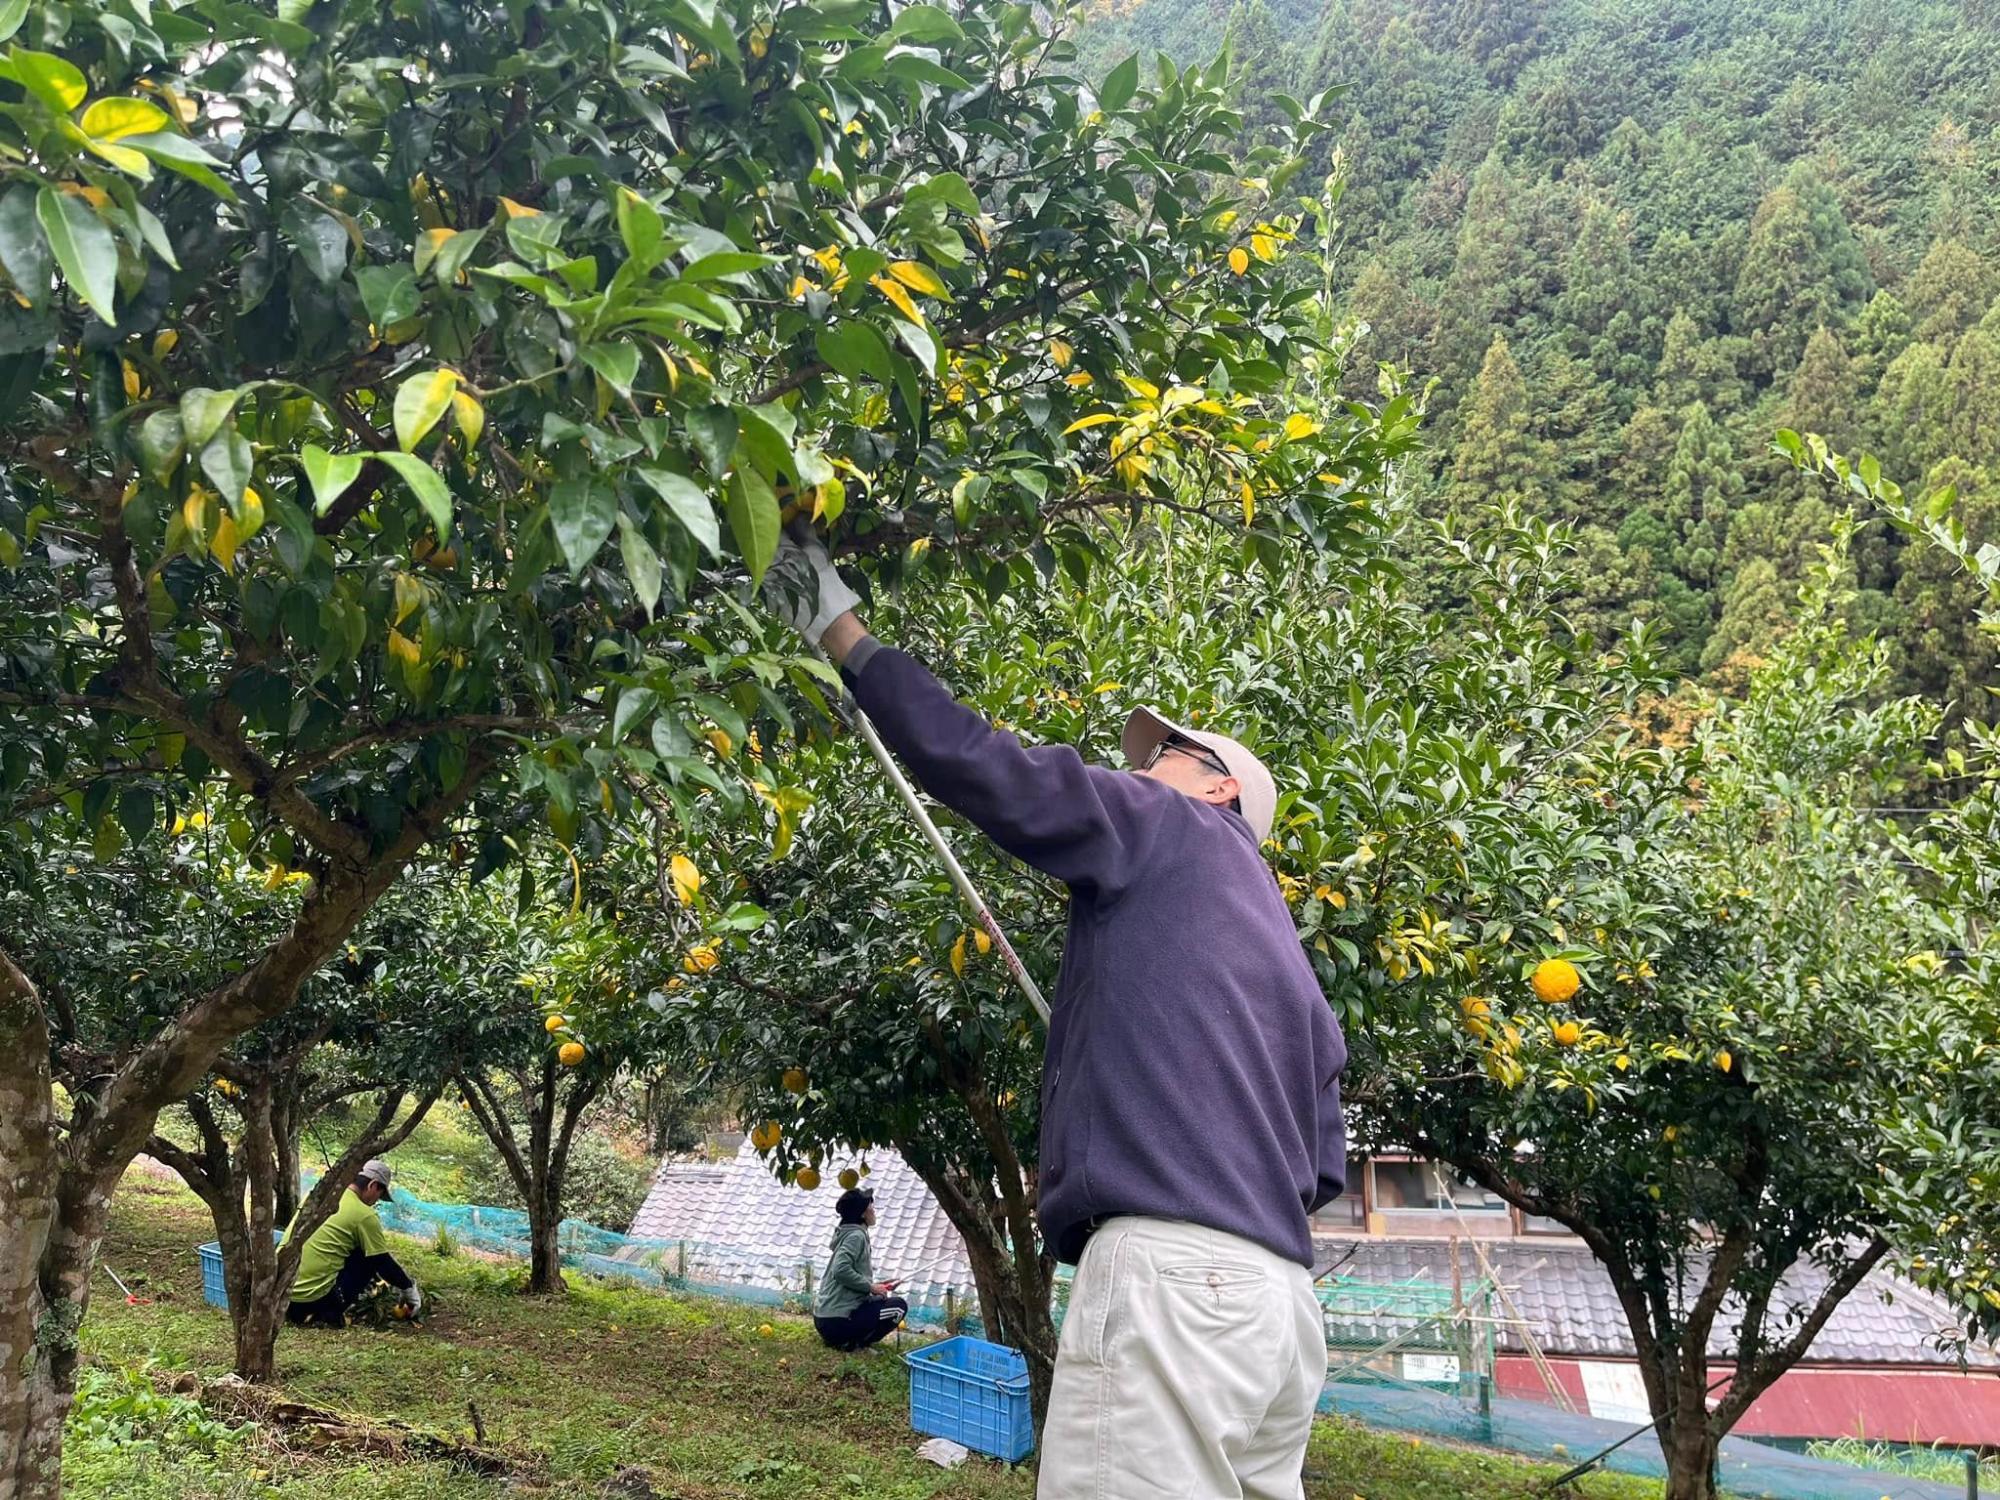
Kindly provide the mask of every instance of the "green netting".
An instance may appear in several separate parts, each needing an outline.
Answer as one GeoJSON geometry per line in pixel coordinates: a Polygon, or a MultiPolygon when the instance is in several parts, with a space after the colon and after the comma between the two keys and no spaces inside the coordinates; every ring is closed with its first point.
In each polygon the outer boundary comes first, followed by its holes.
{"type": "MultiPolygon", "coordinates": [[[[1329,1349],[1329,1375],[1320,1410],[1396,1431],[1499,1449],[1552,1462],[1579,1462],[1631,1435],[1632,1426],[1494,1393],[1492,1379],[1498,1329],[1491,1282],[1480,1280],[1454,1285],[1424,1280],[1384,1283],[1336,1279],[1318,1288],[1329,1349]]],[[[563,1220],[559,1235],[566,1268],[668,1289],[802,1311],[808,1309],[817,1266],[741,1248],[684,1240],[634,1238],[576,1220],[563,1220]]],[[[1748,1440],[1730,1439],[1723,1444],[1719,1472],[1729,1494],[1761,1500],[1961,1500],[1962,1488],[1885,1472],[1851,1468],[1748,1440]]],[[[378,1210],[387,1228],[430,1239],[443,1227],[463,1246],[526,1258],[529,1251],[526,1213],[498,1207],[430,1203],[401,1191],[378,1210]]],[[[964,1306],[961,1289],[918,1283],[907,1287],[913,1324],[938,1325],[949,1319],[978,1334],[977,1312],[964,1306]]],[[[1666,1471],[1657,1440],[1646,1433],[1604,1459],[1605,1468],[1660,1478],[1666,1471]]],[[[1059,1328],[1069,1299],[1072,1272],[1064,1266],[1057,1274],[1052,1310],[1059,1328]]]]}
{"type": "MultiPolygon", "coordinates": [[[[1560,1463],[1578,1463],[1632,1435],[1634,1425],[1566,1411],[1557,1405],[1498,1396],[1491,1385],[1498,1331],[1493,1285],[1485,1279],[1454,1285],[1421,1280],[1390,1283],[1337,1281],[1319,1291],[1329,1346],[1329,1377],[1320,1410],[1407,1433],[1496,1448],[1560,1463]]],[[[1757,1442],[1732,1439],[1724,1443],[1719,1466],[1723,1487],[1733,1495],[1778,1500],[1957,1500],[1963,1491],[1950,1486],[1826,1462],[1757,1442]]],[[[1605,1467],[1647,1477],[1664,1477],[1665,1467],[1658,1441],[1649,1431],[1606,1457],[1605,1467]]]]}
{"type": "MultiPolygon", "coordinates": [[[[809,1311],[819,1266],[811,1262],[701,1241],[627,1236],[580,1220],[563,1219],[557,1232],[565,1269],[669,1289],[803,1312],[809,1311]]],[[[530,1253],[529,1221],[524,1211],[493,1206],[431,1203],[398,1188],[394,1198],[377,1206],[385,1228],[428,1240],[444,1229],[459,1246],[526,1259],[530,1253]]],[[[898,1291],[910,1301],[909,1322],[920,1325],[954,1324],[978,1332],[976,1311],[967,1309],[962,1289],[918,1277],[898,1291]]]]}

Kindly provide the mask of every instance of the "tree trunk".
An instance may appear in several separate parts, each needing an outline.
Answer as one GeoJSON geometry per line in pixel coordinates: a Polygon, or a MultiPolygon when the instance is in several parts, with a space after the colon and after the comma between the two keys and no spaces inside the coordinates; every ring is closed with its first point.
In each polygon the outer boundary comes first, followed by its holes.
{"type": "Polygon", "coordinates": [[[968,1176],[927,1157],[920,1146],[898,1142],[898,1148],[932,1192],[965,1243],[989,1336],[1021,1352],[1028,1362],[1034,1418],[1038,1433],[1046,1416],[1057,1349],[1057,1339],[1050,1308],[1048,1275],[1036,1244],[1013,1248],[995,1221],[1001,1207],[989,1189],[975,1189],[968,1176]]]}
{"type": "Polygon", "coordinates": [[[527,1295],[557,1294],[566,1290],[562,1269],[558,1216],[550,1195],[538,1194],[529,1206],[531,1259],[527,1295]]]}
{"type": "Polygon", "coordinates": [[[1668,1472],[1663,1500],[1716,1500],[1718,1493],[1715,1476],[1719,1439],[1712,1431],[1705,1411],[1697,1411],[1665,1431],[1662,1444],[1668,1472]]]}
{"type": "Polygon", "coordinates": [[[33,1290],[25,1300],[10,1296],[0,1314],[0,1354],[7,1361],[0,1371],[0,1500],[60,1500],[62,1428],[73,1398],[79,1355],[78,1333],[87,1309],[91,1276],[104,1229],[109,1189],[66,1171],[52,1203],[53,1215],[41,1222],[46,1232],[41,1255],[30,1263],[33,1290]]]}

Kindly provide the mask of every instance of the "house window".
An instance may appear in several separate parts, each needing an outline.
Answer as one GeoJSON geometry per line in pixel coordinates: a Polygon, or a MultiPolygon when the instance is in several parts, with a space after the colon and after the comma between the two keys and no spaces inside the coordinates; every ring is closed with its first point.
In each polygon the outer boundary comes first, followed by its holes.
{"type": "Polygon", "coordinates": [[[1443,1166],[1425,1161],[1376,1161],[1374,1165],[1374,1206],[1383,1212],[1488,1213],[1505,1214],[1509,1208],[1505,1201],[1443,1166]]]}
{"type": "Polygon", "coordinates": [[[1312,1217],[1313,1228],[1320,1230],[1341,1230],[1366,1228],[1366,1205],[1364,1190],[1365,1162],[1351,1158],[1347,1162],[1344,1191],[1338,1198],[1322,1206],[1312,1217]]]}

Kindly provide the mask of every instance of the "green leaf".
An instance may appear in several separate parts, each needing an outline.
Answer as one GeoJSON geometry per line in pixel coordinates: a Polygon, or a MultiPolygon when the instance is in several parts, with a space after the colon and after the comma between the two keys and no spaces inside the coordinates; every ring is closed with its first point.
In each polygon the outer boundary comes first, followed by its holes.
{"type": "Polygon", "coordinates": [[[351,244],[346,228],[339,220],[302,198],[294,198],[285,207],[280,217],[281,226],[313,277],[322,285],[332,285],[344,276],[351,244]]]}
{"type": "Polygon", "coordinates": [[[867,376],[886,386],[893,380],[893,361],[890,349],[880,333],[874,326],[864,322],[850,321],[823,330],[815,341],[820,359],[851,382],[867,376]]]}
{"type": "Polygon", "coordinates": [[[619,233],[630,257],[648,269],[659,262],[664,250],[664,230],[658,210],[649,202],[628,188],[618,189],[616,212],[619,233]]]}
{"type": "Polygon", "coordinates": [[[718,925],[728,931],[753,931],[765,926],[770,920],[769,913],[753,903],[745,901],[732,904],[722,916],[718,925]]]}
{"type": "Polygon", "coordinates": [[[964,31],[948,12],[933,5],[910,5],[898,13],[886,35],[889,40],[925,44],[963,39],[964,31]]]}
{"type": "Polygon", "coordinates": [[[203,387],[193,387],[183,393],[178,407],[185,440],[191,449],[203,449],[230,416],[240,398],[238,390],[220,391],[203,387]]]}
{"type": "Polygon", "coordinates": [[[933,373],[937,367],[938,351],[935,341],[926,329],[900,318],[891,318],[892,326],[900,341],[906,346],[921,368],[927,373],[933,373]]]}
{"type": "Polygon", "coordinates": [[[177,411],[155,411],[140,425],[137,435],[137,444],[142,464],[148,476],[160,484],[165,484],[184,456],[184,444],[182,423],[177,411]]]}
{"type": "Polygon", "coordinates": [[[728,250],[703,255],[688,264],[682,273],[683,278],[691,281],[712,280],[759,270],[778,264],[777,258],[771,256],[738,250],[728,250]]]}
{"type": "Polygon", "coordinates": [[[5,0],[0,5],[0,41],[5,41],[17,32],[25,20],[28,7],[28,0],[5,0]]]}
{"type": "Polygon", "coordinates": [[[158,106],[143,100],[125,97],[104,97],[92,102],[79,121],[81,129],[98,142],[117,142],[134,135],[156,133],[168,125],[168,117],[158,106]]]}
{"type": "Polygon", "coordinates": [[[440,541],[446,540],[450,532],[453,504],[451,494],[441,477],[427,464],[413,454],[384,451],[375,455],[396,472],[411,490],[431,522],[440,541]]]}
{"type": "Polygon", "coordinates": [[[233,425],[226,425],[202,448],[199,461],[203,471],[229,505],[232,513],[240,509],[251,476],[254,459],[250,443],[233,425]]]}
{"type": "Polygon", "coordinates": [[[621,510],[617,516],[621,551],[627,576],[638,598],[650,618],[657,607],[662,587],[662,565],[657,553],[643,533],[621,510]]]}
{"type": "Polygon", "coordinates": [[[366,461],[361,454],[332,455],[314,444],[307,444],[301,449],[300,462],[314,496],[316,513],[325,513],[358,477],[366,461]]]}
{"type": "Polygon", "coordinates": [[[956,171],[936,174],[906,193],[906,203],[920,203],[928,199],[934,199],[974,217],[980,213],[980,205],[964,177],[956,171]]]}
{"type": "Polygon", "coordinates": [[[431,264],[431,269],[440,287],[454,284],[465,264],[483,240],[486,230],[481,228],[455,233],[439,247],[431,264]]]}
{"type": "Polygon", "coordinates": [[[62,57],[14,46],[9,49],[10,71],[15,80],[57,115],[66,116],[82,103],[88,92],[86,80],[82,72],[62,57]]]}
{"type": "Polygon", "coordinates": [[[19,181],[0,198],[0,266],[32,309],[46,302],[54,267],[47,243],[36,216],[36,188],[28,183],[19,181]]]}
{"type": "Polygon", "coordinates": [[[579,575],[595,556],[611,532],[617,510],[616,494],[609,486],[587,476],[560,481],[551,489],[549,509],[557,540],[574,576],[579,575]]]}
{"type": "Polygon", "coordinates": [[[666,470],[642,467],[633,471],[636,477],[654,491],[665,504],[673,518],[694,537],[709,555],[718,557],[722,554],[719,524],[707,492],[691,478],[666,470]]]}
{"type": "Polygon", "coordinates": [[[226,200],[235,201],[237,194],[216,170],[223,164],[195,143],[178,134],[163,132],[125,137],[119,144],[140,151],[155,163],[198,183],[226,200]]]}
{"type": "Polygon", "coordinates": [[[370,321],[378,331],[413,315],[422,304],[414,270],[407,263],[387,266],[360,267],[353,274],[370,321]]]}
{"type": "Polygon", "coordinates": [[[772,485],[756,469],[739,469],[732,475],[726,490],[725,512],[739,551],[749,568],[753,585],[760,585],[765,572],[776,553],[780,531],[780,508],[772,485]]]}
{"type": "Polygon", "coordinates": [[[1125,107],[1136,93],[1138,81],[1139,59],[1136,51],[1112,69],[1099,92],[1099,106],[1105,113],[1113,113],[1125,107]]]}
{"type": "Polygon", "coordinates": [[[659,708],[659,695],[652,688],[632,687],[621,692],[613,715],[612,736],[613,743],[622,742],[633,725],[654,713],[659,708]]]}
{"type": "Polygon", "coordinates": [[[582,361],[598,374],[622,396],[629,397],[632,385],[637,377],[641,357],[639,348],[630,342],[621,341],[588,345],[581,352],[582,361]]]}
{"type": "Polygon", "coordinates": [[[689,436],[710,472],[719,478],[726,472],[735,448],[738,429],[737,411],[727,406],[710,405],[688,411],[684,419],[689,436]]]}
{"type": "Polygon", "coordinates": [[[83,199],[43,185],[36,198],[36,215],[64,278],[103,322],[115,325],[117,246],[112,232],[83,199]]]}
{"type": "Polygon", "coordinates": [[[119,795],[117,810],[118,821],[129,839],[135,843],[141,842],[152,830],[157,816],[157,804],[153,793],[144,787],[128,787],[119,795]]]}
{"type": "Polygon", "coordinates": [[[457,373],[444,367],[408,377],[399,388],[393,404],[393,423],[399,445],[405,452],[410,452],[441,418],[450,405],[458,380],[457,373]]]}

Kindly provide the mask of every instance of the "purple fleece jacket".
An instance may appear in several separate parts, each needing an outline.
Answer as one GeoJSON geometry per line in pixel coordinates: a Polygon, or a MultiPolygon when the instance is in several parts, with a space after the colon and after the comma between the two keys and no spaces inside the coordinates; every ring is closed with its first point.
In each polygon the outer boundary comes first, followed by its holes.
{"type": "Polygon", "coordinates": [[[1154,779],[1088,765],[1068,746],[1026,747],[958,702],[913,658],[868,638],[850,654],[844,673],[857,701],[929,793],[973,822],[1005,850],[1066,883],[1073,895],[1045,1060],[1038,1202],[1043,1234],[1061,1261],[1075,1263],[1098,1220],[1125,1213],[1188,1221],[1247,1238],[1304,1266],[1313,1263],[1309,1214],[1342,1191],[1346,1149],[1338,1083],[1347,1055],[1341,1032],[1302,952],[1289,911],[1246,823],[1236,812],[1199,802],[1154,779]]]}

